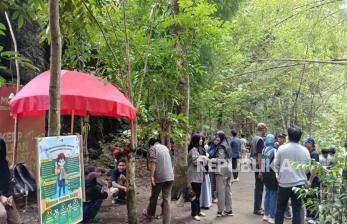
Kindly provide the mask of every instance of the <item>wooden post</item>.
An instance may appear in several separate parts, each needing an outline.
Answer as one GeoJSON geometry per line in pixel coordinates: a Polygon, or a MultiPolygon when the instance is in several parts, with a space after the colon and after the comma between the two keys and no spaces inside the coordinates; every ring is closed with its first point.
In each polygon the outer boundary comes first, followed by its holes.
{"type": "Polygon", "coordinates": [[[74,110],[72,110],[71,117],[70,132],[71,135],[73,135],[74,131],[74,110]]]}
{"type": "Polygon", "coordinates": [[[84,151],[83,140],[83,136],[81,135],[79,136],[80,140],[80,159],[81,175],[81,180],[82,190],[82,194],[83,202],[87,201],[86,200],[85,189],[85,184],[84,167],[84,151]]]}
{"type": "MultiPolygon", "coordinates": [[[[41,212],[41,208],[40,193],[41,195],[40,188],[40,181],[39,183],[40,177],[40,153],[38,149],[39,140],[40,139],[36,138],[36,152],[37,150],[36,157],[36,189],[38,209],[38,214],[42,213],[41,212]]],[[[41,223],[41,219],[40,216],[42,215],[39,215],[39,219],[38,222],[39,224],[41,223]]]]}

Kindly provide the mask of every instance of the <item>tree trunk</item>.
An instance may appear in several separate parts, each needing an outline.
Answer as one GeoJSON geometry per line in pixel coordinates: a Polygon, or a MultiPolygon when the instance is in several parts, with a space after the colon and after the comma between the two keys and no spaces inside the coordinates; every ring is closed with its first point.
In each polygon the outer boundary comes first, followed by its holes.
{"type": "Polygon", "coordinates": [[[48,132],[48,136],[60,136],[60,126],[61,128],[60,119],[60,86],[61,64],[61,36],[59,22],[59,0],[49,0],[49,19],[51,39],[51,52],[50,75],[49,98],[49,111],[48,132]]]}
{"type": "MultiPolygon", "coordinates": [[[[175,165],[174,169],[175,173],[175,181],[172,190],[172,198],[180,199],[179,202],[182,202],[184,198],[188,195],[189,183],[187,183],[187,145],[189,136],[187,135],[182,138],[182,143],[178,143],[176,147],[175,160],[175,165]]],[[[189,118],[189,104],[190,92],[189,87],[190,87],[188,75],[184,75],[179,78],[177,89],[183,97],[182,101],[175,109],[175,114],[183,114],[189,118]]],[[[174,47],[179,54],[184,55],[186,50],[183,45],[179,42],[177,42],[174,47]]],[[[179,12],[178,0],[171,0],[171,6],[173,11],[176,16],[179,12]]],[[[182,28],[178,25],[173,26],[171,31],[173,34],[178,36],[182,28]]],[[[182,67],[186,67],[185,62],[181,60],[177,61],[178,66],[182,67]]],[[[186,126],[186,130],[188,130],[188,123],[186,126]]]]}
{"type": "MultiPolygon", "coordinates": [[[[130,151],[128,154],[128,185],[127,198],[127,202],[128,224],[135,224],[139,223],[138,216],[137,217],[136,196],[135,171],[136,163],[135,158],[135,154],[137,142],[136,143],[137,130],[136,125],[137,127],[137,120],[131,122],[131,134],[130,145],[131,143],[130,151]]],[[[125,1],[123,1],[123,22],[125,38],[126,62],[126,68],[128,84],[128,89],[127,94],[130,101],[132,102],[132,92],[131,71],[130,52],[127,25],[125,10],[125,1]]]]}
{"type": "MultiPolygon", "coordinates": [[[[187,182],[187,145],[189,136],[187,135],[182,138],[182,143],[178,143],[175,149],[175,180],[172,191],[172,197],[176,199],[180,199],[187,198],[189,186],[187,182]]],[[[177,88],[182,95],[183,96],[183,100],[175,112],[178,114],[182,113],[188,117],[189,115],[189,95],[190,97],[189,88],[189,76],[180,77],[180,81],[177,88]]],[[[188,130],[188,123],[185,129],[188,130]]]]}

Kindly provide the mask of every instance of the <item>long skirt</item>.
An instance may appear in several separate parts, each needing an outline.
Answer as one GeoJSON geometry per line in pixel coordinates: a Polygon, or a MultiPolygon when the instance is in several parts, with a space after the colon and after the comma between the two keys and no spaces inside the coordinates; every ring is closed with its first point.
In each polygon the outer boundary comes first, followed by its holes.
{"type": "Polygon", "coordinates": [[[216,199],[217,198],[216,195],[217,197],[216,192],[216,173],[212,172],[210,172],[209,175],[210,180],[211,184],[211,191],[212,199],[216,199]]]}
{"type": "Polygon", "coordinates": [[[211,184],[209,174],[204,174],[204,180],[201,187],[200,203],[200,207],[207,208],[211,207],[212,205],[212,199],[211,188],[211,184]]]}

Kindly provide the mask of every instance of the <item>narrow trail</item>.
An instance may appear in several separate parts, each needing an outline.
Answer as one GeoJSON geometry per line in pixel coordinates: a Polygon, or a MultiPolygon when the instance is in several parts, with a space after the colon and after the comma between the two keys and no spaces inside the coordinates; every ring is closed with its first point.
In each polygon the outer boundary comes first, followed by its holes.
{"type": "MultiPolygon", "coordinates": [[[[215,204],[208,210],[202,210],[208,215],[200,220],[202,221],[193,221],[190,215],[190,202],[186,203],[182,206],[178,206],[174,200],[171,204],[172,220],[171,224],[251,224],[267,224],[262,219],[262,217],[253,214],[254,175],[254,172],[240,172],[240,182],[232,184],[232,205],[234,216],[230,217],[216,217],[217,211],[217,205],[215,204]]],[[[122,204],[112,204],[110,199],[104,201],[94,223],[113,224],[123,224],[127,223],[127,214],[126,205],[122,204]]],[[[137,208],[140,223],[149,224],[161,224],[163,220],[159,219],[150,221],[146,220],[141,214],[143,209],[147,207],[150,191],[150,187],[147,182],[146,173],[145,171],[142,177],[137,178],[137,208]]],[[[38,223],[37,210],[37,206],[34,204],[28,206],[27,213],[20,209],[24,223],[38,223]]],[[[159,198],[157,205],[157,216],[161,211],[160,207],[161,201],[159,198]]],[[[287,219],[286,224],[290,223],[287,219]]]]}
{"type": "MultiPolygon", "coordinates": [[[[253,215],[254,174],[255,173],[246,171],[248,172],[240,172],[240,182],[234,183],[232,187],[232,205],[234,216],[222,217],[216,217],[217,213],[217,204],[215,204],[208,210],[203,210],[207,216],[200,219],[202,221],[193,221],[190,215],[190,203],[186,203],[182,206],[178,206],[174,200],[171,205],[172,219],[172,224],[228,224],[267,224],[262,220],[262,216],[253,215]]],[[[103,204],[101,209],[97,217],[97,223],[127,223],[126,212],[126,205],[115,205],[111,204],[110,200],[106,200],[103,204]]],[[[149,186],[141,180],[138,179],[139,183],[137,183],[137,207],[140,223],[153,224],[161,224],[163,220],[159,219],[150,221],[147,220],[141,215],[142,211],[147,205],[150,193],[149,186]]],[[[161,201],[159,198],[157,206],[157,216],[161,211],[160,207],[161,201]]],[[[291,222],[286,221],[286,224],[291,222]]]]}

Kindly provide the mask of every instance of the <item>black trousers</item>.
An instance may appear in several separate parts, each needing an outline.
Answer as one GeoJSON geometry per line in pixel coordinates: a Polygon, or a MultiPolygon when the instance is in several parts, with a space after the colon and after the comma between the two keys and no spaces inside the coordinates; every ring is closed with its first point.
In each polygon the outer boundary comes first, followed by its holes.
{"type": "MultiPolygon", "coordinates": [[[[291,199],[292,211],[293,213],[292,224],[303,224],[304,222],[304,216],[303,212],[301,199],[292,189],[292,187],[287,188],[279,187],[278,191],[277,212],[276,210],[275,223],[278,224],[283,224],[284,220],[284,214],[286,207],[287,207],[289,198],[291,199]]],[[[298,186],[296,187],[300,187],[302,186],[298,186]]]]}
{"type": "Polygon", "coordinates": [[[238,169],[237,171],[238,167],[238,158],[232,158],[232,164],[233,174],[233,178],[236,179],[238,178],[238,169]]]}
{"type": "Polygon", "coordinates": [[[255,172],[255,182],[254,199],[254,210],[255,212],[261,210],[262,200],[263,196],[264,186],[262,179],[258,178],[258,172],[255,172]]]}
{"type": "Polygon", "coordinates": [[[103,200],[104,199],[97,199],[92,201],[83,203],[83,219],[82,223],[90,223],[91,220],[95,218],[102,204],[103,200]]]}
{"type": "Polygon", "coordinates": [[[191,214],[192,216],[196,216],[200,214],[200,199],[201,187],[201,183],[191,183],[192,189],[191,209],[191,214]]]}

